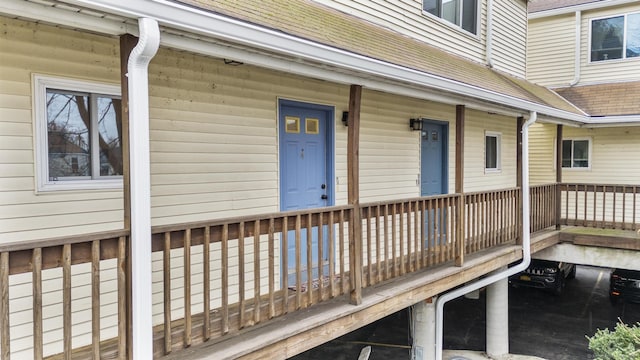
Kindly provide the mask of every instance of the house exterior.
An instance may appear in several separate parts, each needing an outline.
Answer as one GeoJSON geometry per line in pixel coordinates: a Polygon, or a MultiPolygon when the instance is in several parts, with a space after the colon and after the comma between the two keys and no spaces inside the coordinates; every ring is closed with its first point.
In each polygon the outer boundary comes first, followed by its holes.
{"type": "MultiPolygon", "coordinates": [[[[562,130],[563,150],[562,180],[576,183],[594,183],[611,182],[612,173],[616,184],[636,185],[640,149],[637,144],[640,129],[636,126],[640,111],[637,99],[640,92],[640,76],[638,50],[638,30],[640,6],[637,2],[575,1],[562,2],[550,1],[535,1],[529,5],[529,41],[528,45],[527,78],[536,83],[551,88],[600,123],[592,126],[566,127],[562,130]],[[629,120],[630,126],[606,125],[621,119],[629,120]]],[[[540,124],[532,127],[532,183],[546,183],[555,179],[556,126],[551,124],[540,124]]]]}
{"type": "MultiPolygon", "coordinates": [[[[520,135],[526,120],[574,125],[596,124],[587,112],[537,82],[526,65],[527,2],[519,0],[375,2],[363,1],[114,1],[98,0],[7,1],[0,4],[0,160],[0,354],[2,359],[74,356],[134,358],[184,356],[186,349],[203,343],[216,358],[287,358],[407,306],[416,304],[519,259],[520,187],[525,187],[520,135]],[[366,292],[375,285],[389,287],[384,294],[366,292]],[[498,252],[482,255],[480,250],[496,247],[498,252]],[[302,321],[276,322],[302,316],[302,321]]],[[[540,228],[551,226],[552,213],[537,218],[540,228]]],[[[625,124],[628,119],[615,117],[606,124],[625,124]]],[[[542,168],[533,177],[545,182],[542,168]]]]}

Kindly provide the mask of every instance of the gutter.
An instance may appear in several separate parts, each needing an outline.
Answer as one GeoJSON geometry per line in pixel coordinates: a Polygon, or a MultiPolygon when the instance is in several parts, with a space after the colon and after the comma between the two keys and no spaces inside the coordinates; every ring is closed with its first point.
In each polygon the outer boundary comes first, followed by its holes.
{"type": "Polygon", "coordinates": [[[376,77],[453,93],[530,112],[534,111],[552,117],[581,123],[585,121],[585,115],[562,110],[488,90],[409,68],[371,58],[346,51],[224,16],[165,0],[145,1],[119,0],[66,0],[66,2],[123,16],[136,18],[145,17],[154,18],[162,25],[192,33],[220,39],[316,63],[324,64],[376,77]]]}
{"type": "Polygon", "coordinates": [[[129,131],[130,147],[131,233],[132,285],[132,348],[133,359],[153,359],[152,289],[151,235],[150,194],[150,168],[148,67],[149,63],[159,49],[160,35],[158,23],[154,20],[147,18],[142,18],[138,20],[140,37],[138,43],[131,53],[128,62],[128,94],[130,127],[129,131]]]}
{"type": "Polygon", "coordinates": [[[528,137],[529,127],[537,121],[537,112],[531,112],[529,120],[523,124],[522,131],[522,162],[523,160],[522,175],[522,249],[523,255],[522,262],[502,272],[496,273],[472,283],[439,296],[436,302],[436,339],[435,360],[442,360],[443,344],[443,313],[444,305],[449,301],[508,277],[524,270],[529,266],[531,260],[529,207],[530,205],[529,182],[529,150],[528,137]]]}
{"type": "Polygon", "coordinates": [[[574,78],[569,85],[571,87],[575,86],[580,81],[581,67],[581,57],[580,59],[581,53],[581,11],[577,10],[575,13],[576,32],[575,33],[575,55],[574,74],[574,78]]]}
{"type": "Polygon", "coordinates": [[[584,11],[603,8],[629,4],[633,4],[637,3],[637,0],[594,0],[591,2],[579,5],[560,7],[552,9],[534,12],[528,14],[528,20],[547,17],[571,13],[577,11],[584,11]]]}

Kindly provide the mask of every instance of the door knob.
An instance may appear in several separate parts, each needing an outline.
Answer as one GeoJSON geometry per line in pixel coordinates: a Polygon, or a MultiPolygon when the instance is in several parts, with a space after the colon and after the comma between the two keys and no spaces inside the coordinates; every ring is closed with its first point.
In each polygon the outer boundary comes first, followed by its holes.
{"type": "Polygon", "coordinates": [[[328,198],[329,197],[325,194],[321,195],[321,197],[322,200],[327,200],[328,198]]]}

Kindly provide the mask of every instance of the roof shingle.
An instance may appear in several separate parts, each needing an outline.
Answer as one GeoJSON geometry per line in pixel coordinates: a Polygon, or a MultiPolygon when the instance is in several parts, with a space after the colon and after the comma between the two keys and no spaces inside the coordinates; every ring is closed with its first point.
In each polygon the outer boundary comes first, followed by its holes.
{"type": "Polygon", "coordinates": [[[611,116],[640,115],[640,101],[638,101],[638,94],[640,94],[640,80],[634,82],[614,83],[579,86],[555,89],[556,92],[580,108],[591,116],[611,116]]]}

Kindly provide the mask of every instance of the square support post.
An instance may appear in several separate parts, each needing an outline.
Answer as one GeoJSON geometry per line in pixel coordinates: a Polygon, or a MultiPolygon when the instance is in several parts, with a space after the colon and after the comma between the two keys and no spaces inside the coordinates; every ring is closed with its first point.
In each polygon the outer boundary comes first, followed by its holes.
{"type": "Polygon", "coordinates": [[[362,220],[361,211],[359,203],[359,145],[360,113],[362,86],[358,85],[351,85],[350,91],[348,119],[347,156],[348,178],[348,202],[351,207],[351,216],[349,236],[349,256],[350,278],[351,289],[350,294],[350,303],[356,305],[362,304],[362,220]]]}
{"type": "Polygon", "coordinates": [[[522,214],[523,210],[522,205],[522,193],[525,189],[522,189],[523,179],[523,164],[522,141],[522,129],[524,122],[524,117],[517,117],[517,132],[516,136],[517,140],[517,155],[516,153],[517,161],[517,167],[516,171],[517,181],[516,185],[519,189],[517,210],[518,212],[517,217],[518,221],[517,228],[518,228],[516,240],[516,245],[522,245],[522,240],[521,236],[522,232],[521,230],[522,224],[522,214]]]}
{"type": "Polygon", "coordinates": [[[555,197],[555,224],[556,230],[560,230],[561,226],[561,194],[562,172],[562,160],[563,156],[562,152],[563,132],[563,125],[558,124],[556,132],[556,174],[555,197]]]}
{"type": "Polygon", "coordinates": [[[456,243],[455,262],[456,266],[463,266],[466,244],[464,228],[465,224],[465,210],[464,181],[464,138],[465,116],[465,105],[456,105],[456,145],[455,156],[456,160],[455,171],[455,192],[460,195],[457,204],[457,211],[455,215],[456,219],[456,243]]]}

